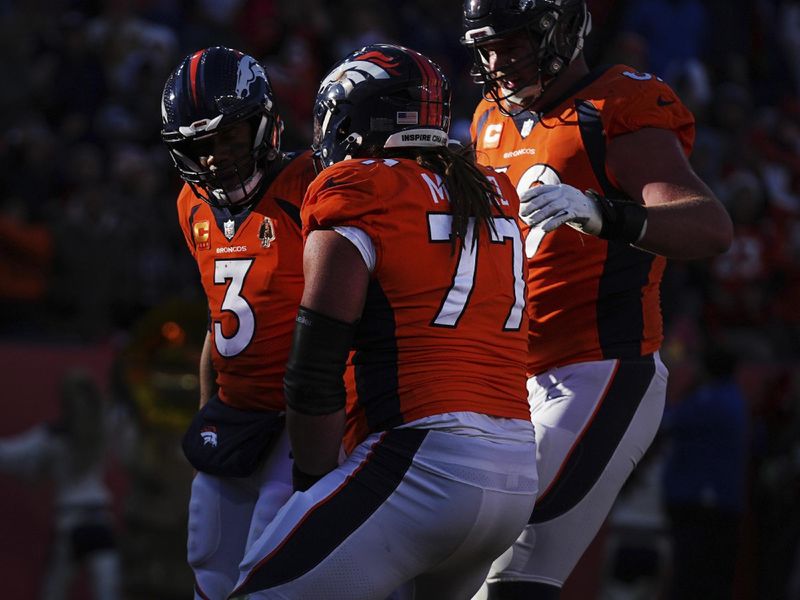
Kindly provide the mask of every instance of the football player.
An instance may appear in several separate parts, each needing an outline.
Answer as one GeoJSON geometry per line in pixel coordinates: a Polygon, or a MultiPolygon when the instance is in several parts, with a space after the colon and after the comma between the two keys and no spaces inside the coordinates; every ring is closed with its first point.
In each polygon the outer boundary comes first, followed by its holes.
{"type": "Polygon", "coordinates": [[[487,583],[489,598],[557,598],[561,586],[600,527],[624,482],[654,438],[662,415],[668,373],[657,353],[663,337],[658,291],[667,256],[684,259],[708,257],[725,251],[731,242],[732,226],[725,209],[688,165],[694,136],[694,118],[669,86],[654,75],[620,65],[589,70],[581,49],[592,24],[585,0],[465,0],[463,12],[464,34],[462,41],[474,54],[473,74],[483,86],[484,98],[475,111],[472,132],[479,160],[508,175],[521,197],[520,214],[527,226],[526,251],[529,268],[527,287],[530,327],[528,354],[528,395],[536,433],[540,491],[530,522],[512,549],[496,561],[487,583]]]}
{"type": "Polygon", "coordinates": [[[291,493],[291,464],[283,421],[285,407],[282,382],[296,313],[303,287],[300,206],[305,189],[315,175],[310,151],[297,155],[280,152],[282,125],[265,69],[252,57],[227,47],[209,47],[184,58],[166,81],[162,101],[163,138],[184,184],[177,201],[178,217],[190,252],[196,260],[208,302],[209,323],[200,361],[200,410],[184,436],[183,447],[188,459],[198,471],[192,485],[189,515],[188,560],[196,576],[195,598],[225,599],[234,586],[248,541],[257,537],[291,493]]]}
{"type": "Polygon", "coordinates": [[[285,380],[288,425],[294,459],[295,493],[247,554],[235,597],[381,600],[406,581],[414,598],[468,598],[479,588],[493,559],[517,536],[531,512],[537,486],[533,432],[524,395],[526,331],[522,237],[515,218],[519,202],[506,177],[475,165],[471,157],[447,148],[450,113],[450,86],[437,65],[415,51],[391,45],[370,45],[348,55],[323,79],[315,105],[314,146],[323,170],[308,190],[303,203],[305,286],[285,380]],[[341,467],[336,464],[342,437],[351,453],[341,467]]]}

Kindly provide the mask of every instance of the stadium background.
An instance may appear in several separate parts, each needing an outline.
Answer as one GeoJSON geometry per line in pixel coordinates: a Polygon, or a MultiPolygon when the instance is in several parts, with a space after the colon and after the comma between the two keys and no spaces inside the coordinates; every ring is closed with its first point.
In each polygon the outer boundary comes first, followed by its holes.
{"type": "MultiPolygon", "coordinates": [[[[192,579],[183,559],[189,469],[179,454],[179,433],[197,403],[195,369],[206,315],[195,267],[184,246],[173,209],[179,182],[159,139],[160,92],[167,74],[183,55],[207,45],[230,45],[262,59],[268,68],[286,124],[284,149],[300,148],[309,141],[316,84],[326,68],[350,50],[370,42],[397,42],[419,50],[438,61],[454,83],[454,137],[464,138],[479,92],[468,76],[469,56],[460,46],[459,1],[190,0],[0,0],[0,368],[5,384],[0,437],[60,416],[59,382],[75,368],[91,373],[107,400],[109,483],[113,491],[126,598],[188,599],[192,579]]],[[[735,374],[747,400],[748,434],[739,443],[746,456],[746,500],[736,579],[736,598],[800,598],[800,510],[800,218],[800,2],[785,0],[589,0],[595,23],[587,51],[591,64],[622,62],[667,78],[698,118],[698,136],[692,164],[732,213],[737,237],[729,253],[712,261],[670,264],[662,290],[667,335],[663,355],[672,372],[668,402],[678,406],[698,382],[705,350],[720,347],[739,359],[735,374]]],[[[666,433],[625,493],[601,535],[567,586],[569,598],[656,598],[669,575],[668,537],[661,509],[660,458],[671,441],[666,433]]],[[[0,576],[6,598],[35,598],[48,550],[52,520],[52,482],[0,476],[0,576]]],[[[85,577],[76,586],[72,598],[88,597],[85,577]]]]}

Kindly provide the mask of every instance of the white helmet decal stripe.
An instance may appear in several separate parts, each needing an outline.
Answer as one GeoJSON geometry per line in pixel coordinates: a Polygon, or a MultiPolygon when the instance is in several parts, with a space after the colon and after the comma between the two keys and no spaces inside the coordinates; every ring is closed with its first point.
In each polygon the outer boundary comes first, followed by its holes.
{"type": "Polygon", "coordinates": [[[324,137],[328,132],[328,126],[333,113],[331,110],[327,110],[321,127],[321,136],[324,137]]]}
{"type": "Polygon", "coordinates": [[[388,79],[389,75],[387,71],[375,63],[367,61],[355,60],[357,61],[349,61],[341,65],[329,74],[322,82],[319,88],[320,91],[330,84],[335,82],[339,82],[344,84],[342,80],[350,81],[351,85],[345,89],[348,94],[352,86],[366,80],[368,75],[376,79],[388,79]]]}

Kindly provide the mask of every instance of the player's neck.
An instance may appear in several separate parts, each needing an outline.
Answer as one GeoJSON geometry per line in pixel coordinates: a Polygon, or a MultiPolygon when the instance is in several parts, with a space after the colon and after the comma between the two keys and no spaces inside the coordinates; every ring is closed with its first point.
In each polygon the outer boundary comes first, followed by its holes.
{"type": "Polygon", "coordinates": [[[542,94],[534,103],[531,107],[531,110],[536,111],[548,106],[554,101],[559,98],[577,82],[590,72],[582,52],[576,59],[572,61],[565,72],[548,86],[542,94]]]}

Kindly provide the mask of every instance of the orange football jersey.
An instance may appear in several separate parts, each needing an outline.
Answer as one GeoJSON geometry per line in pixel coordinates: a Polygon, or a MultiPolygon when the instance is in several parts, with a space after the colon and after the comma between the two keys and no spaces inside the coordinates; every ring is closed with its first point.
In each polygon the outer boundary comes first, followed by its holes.
{"type": "Polygon", "coordinates": [[[470,411],[508,418],[530,419],[525,386],[525,360],[527,317],[524,308],[525,265],[521,233],[514,217],[520,201],[506,176],[485,170],[502,195],[502,212],[496,211],[494,233],[481,229],[477,245],[451,247],[451,223],[448,194],[441,177],[418,166],[412,159],[347,160],[327,168],[310,186],[303,204],[304,235],[318,229],[353,226],[369,236],[375,249],[375,264],[346,374],[348,393],[348,430],[345,445],[349,450],[369,432],[388,429],[423,417],[455,411],[470,411]]]}
{"type": "MultiPolygon", "coordinates": [[[[612,358],[636,357],[656,351],[663,339],[659,289],[666,259],[619,242],[609,242],[563,226],[546,235],[537,227],[526,231],[526,252],[528,256],[529,375],[571,363],[612,358]]],[[[688,156],[694,139],[694,118],[669,87],[656,77],[619,65],[592,71],[567,94],[538,115],[527,110],[514,118],[502,116],[495,103],[483,100],[476,110],[471,129],[480,161],[508,175],[520,194],[533,185],[565,183],[582,190],[593,189],[611,198],[625,198],[606,168],[606,143],[617,136],[644,128],[660,128],[674,131],[688,156]]]]}
{"type": "Polygon", "coordinates": [[[182,190],[177,202],[179,220],[188,246],[197,263],[209,306],[212,358],[221,400],[237,408],[275,410],[284,408],[283,377],[293,334],[294,323],[303,289],[300,207],[305,190],[315,175],[310,151],[296,157],[283,168],[251,210],[235,215],[224,209],[215,209],[197,197],[187,184],[182,190]]]}

